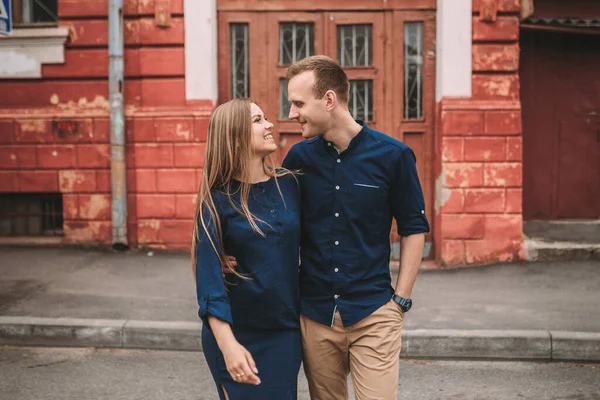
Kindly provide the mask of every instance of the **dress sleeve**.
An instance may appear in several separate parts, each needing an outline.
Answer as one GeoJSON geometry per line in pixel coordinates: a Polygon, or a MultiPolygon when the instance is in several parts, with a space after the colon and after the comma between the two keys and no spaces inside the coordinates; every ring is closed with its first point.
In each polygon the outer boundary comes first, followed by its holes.
{"type": "MultiPolygon", "coordinates": [[[[208,232],[203,228],[200,220],[197,221],[198,225],[198,238],[196,244],[196,280],[197,296],[199,307],[198,313],[204,324],[208,325],[208,316],[211,315],[232,325],[232,319],[231,310],[222,274],[222,267],[218,256],[209,239],[208,234],[211,237],[216,248],[220,248],[221,239],[218,235],[217,227],[214,220],[210,216],[208,211],[204,208],[203,215],[208,232]]],[[[220,215],[218,204],[217,206],[218,211],[220,215]]]]}
{"type": "Polygon", "coordinates": [[[397,223],[398,233],[401,236],[407,236],[415,234],[429,232],[430,227],[425,214],[425,208],[424,199],[416,168],[416,158],[413,152],[410,148],[405,148],[400,154],[395,166],[395,178],[391,193],[392,211],[397,223]]]}

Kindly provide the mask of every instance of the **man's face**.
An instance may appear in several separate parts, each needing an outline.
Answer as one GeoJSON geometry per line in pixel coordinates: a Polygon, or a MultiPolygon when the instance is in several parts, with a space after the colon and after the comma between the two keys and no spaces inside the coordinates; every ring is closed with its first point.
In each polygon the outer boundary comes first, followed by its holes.
{"type": "Polygon", "coordinates": [[[289,120],[296,120],[300,123],[302,131],[302,135],[304,139],[309,139],[325,132],[331,115],[327,112],[326,107],[325,98],[321,99],[315,99],[313,92],[313,88],[315,80],[313,71],[306,71],[291,78],[288,84],[288,99],[291,104],[289,115],[289,120]]]}

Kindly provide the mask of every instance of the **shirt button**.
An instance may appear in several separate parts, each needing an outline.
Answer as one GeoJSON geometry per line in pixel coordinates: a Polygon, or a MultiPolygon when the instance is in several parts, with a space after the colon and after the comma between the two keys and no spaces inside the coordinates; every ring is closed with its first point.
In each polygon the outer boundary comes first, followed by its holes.
{"type": "Polygon", "coordinates": [[[339,213],[335,212],[337,213],[334,214],[336,218],[339,217],[339,213]]]}
{"type": "Polygon", "coordinates": [[[420,211],[422,212],[420,213],[425,214],[425,211],[423,210],[420,211]]]}
{"type": "Polygon", "coordinates": [[[275,212],[275,209],[271,209],[270,212],[272,214],[276,213],[275,212]]]}
{"type": "Polygon", "coordinates": [[[335,241],[335,244],[336,246],[339,245],[339,241],[335,241]]]}
{"type": "Polygon", "coordinates": [[[265,193],[266,191],[266,189],[264,188],[262,188],[262,192],[265,193]]]}
{"type": "Polygon", "coordinates": [[[329,141],[327,144],[330,148],[331,144],[329,141]]]}
{"type": "Polygon", "coordinates": [[[338,268],[335,268],[334,271],[335,272],[337,273],[339,270],[338,268]]]}
{"type": "Polygon", "coordinates": [[[337,159],[337,163],[341,163],[341,159],[337,159]]]}
{"type": "Polygon", "coordinates": [[[337,299],[341,296],[337,294],[333,296],[335,297],[333,298],[337,299]]]}
{"type": "Polygon", "coordinates": [[[340,186],[335,186],[335,189],[338,190],[340,189],[340,186]]]}

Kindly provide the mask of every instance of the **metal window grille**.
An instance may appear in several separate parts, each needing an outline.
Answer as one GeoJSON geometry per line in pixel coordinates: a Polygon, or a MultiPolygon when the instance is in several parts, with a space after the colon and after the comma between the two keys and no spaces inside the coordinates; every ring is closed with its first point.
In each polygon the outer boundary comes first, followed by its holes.
{"type": "Polygon", "coordinates": [[[372,62],[372,51],[373,47],[372,40],[372,24],[361,24],[359,25],[339,25],[337,28],[338,58],[339,62],[342,67],[371,66],[372,62]]]}
{"type": "Polygon", "coordinates": [[[55,25],[58,21],[58,0],[12,0],[12,7],[14,15],[14,21],[16,25],[28,25],[32,24],[39,25],[55,25]]]}
{"type": "Polygon", "coordinates": [[[419,119],[423,117],[423,82],[422,78],[423,62],[423,22],[411,22],[404,25],[404,118],[411,119],[419,119]]]}
{"type": "Polygon", "coordinates": [[[249,52],[248,23],[232,23],[230,26],[230,31],[231,45],[230,49],[231,65],[231,98],[248,97],[250,92],[249,83],[249,52]]]}
{"type": "Polygon", "coordinates": [[[373,91],[372,80],[350,80],[350,89],[348,107],[350,112],[355,119],[366,121],[373,121],[373,91]]]}
{"type": "Polygon", "coordinates": [[[283,120],[287,120],[288,118],[291,106],[288,100],[288,79],[280,78],[279,83],[280,81],[280,108],[279,119],[283,120]]]}
{"type": "Polygon", "coordinates": [[[314,23],[309,23],[290,22],[292,23],[280,23],[279,42],[279,61],[280,65],[289,65],[303,58],[314,54],[314,23]]]}
{"type": "Polygon", "coordinates": [[[0,236],[59,236],[63,235],[63,203],[61,194],[51,193],[19,194],[7,193],[9,194],[0,194],[0,236]]]}

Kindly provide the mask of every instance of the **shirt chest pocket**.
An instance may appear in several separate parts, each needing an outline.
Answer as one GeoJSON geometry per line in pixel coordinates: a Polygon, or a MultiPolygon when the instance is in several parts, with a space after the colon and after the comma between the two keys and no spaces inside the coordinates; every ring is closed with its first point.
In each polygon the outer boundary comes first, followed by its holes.
{"type": "Polygon", "coordinates": [[[386,222],[389,217],[389,205],[387,188],[383,188],[376,184],[356,182],[350,188],[349,206],[348,213],[350,218],[355,223],[365,228],[374,233],[385,231],[386,222]]]}

